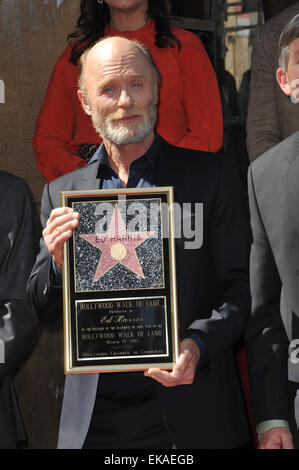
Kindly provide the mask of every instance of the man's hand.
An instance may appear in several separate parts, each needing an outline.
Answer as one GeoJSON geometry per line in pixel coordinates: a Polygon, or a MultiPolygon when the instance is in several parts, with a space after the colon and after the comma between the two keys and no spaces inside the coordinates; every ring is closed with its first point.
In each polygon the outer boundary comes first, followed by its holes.
{"type": "Polygon", "coordinates": [[[63,258],[63,248],[64,242],[68,240],[72,235],[73,229],[77,227],[79,223],[79,214],[75,212],[70,208],[64,207],[52,210],[51,214],[47,222],[46,228],[43,231],[43,235],[45,244],[53,259],[57,268],[61,271],[63,258]]]}
{"type": "Polygon", "coordinates": [[[277,427],[270,429],[261,434],[259,441],[259,449],[294,449],[293,443],[292,436],[288,428],[284,427],[277,427]]]}
{"type": "Polygon", "coordinates": [[[169,372],[155,368],[150,369],[143,374],[146,376],[151,377],[159,382],[166,387],[170,387],[187,384],[192,384],[193,382],[196,369],[200,356],[200,352],[198,347],[196,343],[191,338],[187,338],[181,342],[180,347],[180,354],[177,362],[171,372],[169,372]]]}

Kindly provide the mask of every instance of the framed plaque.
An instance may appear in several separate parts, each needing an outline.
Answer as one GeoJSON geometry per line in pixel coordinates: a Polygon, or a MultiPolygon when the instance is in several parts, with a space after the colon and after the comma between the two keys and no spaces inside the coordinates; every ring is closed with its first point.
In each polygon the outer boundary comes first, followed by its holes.
{"type": "Polygon", "coordinates": [[[82,373],[144,370],[155,367],[171,370],[178,357],[178,323],[173,210],[173,187],[167,187],[77,191],[61,191],[61,205],[69,207],[80,214],[79,224],[64,247],[63,280],[65,374],[82,373]]]}

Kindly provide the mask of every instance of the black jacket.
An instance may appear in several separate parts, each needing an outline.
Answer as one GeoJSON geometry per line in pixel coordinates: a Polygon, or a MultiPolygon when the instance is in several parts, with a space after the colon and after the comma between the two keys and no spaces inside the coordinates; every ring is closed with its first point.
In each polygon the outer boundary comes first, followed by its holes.
{"type": "MultiPolygon", "coordinates": [[[[244,331],[250,311],[250,299],[248,266],[251,235],[246,197],[235,166],[230,157],[177,148],[160,139],[155,181],[155,186],[173,186],[176,203],[191,203],[191,214],[194,219],[194,203],[203,203],[203,245],[197,249],[185,249],[185,238],[178,238],[176,245],[180,334],[184,335],[188,327],[195,321],[195,329],[203,338],[207,346],[209,361],[204,370],[199,370],[193,384],[168,389],[156,384],[172,440],[178,448],[230,448],[240,446],[249,440],[249,431],[239,381],[232,354],[232,348],[244,331]]],[[[50,321],[62,314],[62,290],[51,283],[51,259],[43,243],[29,281],[29,296],[35,311],[43,320],[50,321]]],[[[98,162],[93,162],[87,167],[61,177],[45,187],[42,202],[42,224],[46,223],[52,209],[60,205],[59,194],[60,190],[98,189],[100,185],[98,174],[98,162]]],[[[66,410],[76,398],[71,381],[81,381],[80,390],[89,393],[83,383],[87,378],[67,378],[68,384],[65,391],[60,437],[63,446],[81,446],[84,439],[82,408],[74,405],[71,412],[66,410]],[[78,427],[74,436],[74,426],[82,426],[82,433],[78,427]]]]}
{"type": "Polygon", "coordinates": [[[32,348],[38,332],[37,326],[38,322],[27,302],[26,284],[38,250],[38,240],[40,236],[40,227],[28,186],[23,179],[4,172],[0,172],[0,344],[1,349],[0,364],[0,448],[12,448],[17,446],[19,441],[26,440],[14,392],[11,376],[24,361],[27,355],[32,348]]]}

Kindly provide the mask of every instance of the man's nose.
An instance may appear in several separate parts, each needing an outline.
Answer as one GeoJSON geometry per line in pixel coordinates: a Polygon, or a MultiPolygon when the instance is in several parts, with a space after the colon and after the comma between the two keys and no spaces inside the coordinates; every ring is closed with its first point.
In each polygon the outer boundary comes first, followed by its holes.
{"type": "Polygon", "coordinates": [[[122,89],[119,96],[118,105],[121,107],[126,107],[131,105],[132,103],[132,99],[130,94],[127,89],[122,89]]]}

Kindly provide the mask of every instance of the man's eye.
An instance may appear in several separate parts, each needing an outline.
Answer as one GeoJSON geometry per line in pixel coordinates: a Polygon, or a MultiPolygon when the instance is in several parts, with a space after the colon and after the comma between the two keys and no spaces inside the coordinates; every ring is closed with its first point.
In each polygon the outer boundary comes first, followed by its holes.
{"type": "Polygon", "coordinates": [[[133,87],[140,87],[143,85],[139,82],[133,82],[132,86],[133,84],[133,87]]]}
{"type": "Polygon", "coordinates": [[[110,93],[114,91],[116,89],[113,87],[105,87],[104,89],[104,93],[110,93]]]}

